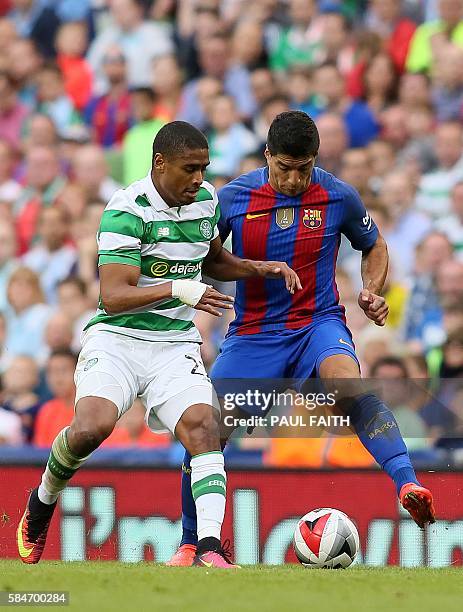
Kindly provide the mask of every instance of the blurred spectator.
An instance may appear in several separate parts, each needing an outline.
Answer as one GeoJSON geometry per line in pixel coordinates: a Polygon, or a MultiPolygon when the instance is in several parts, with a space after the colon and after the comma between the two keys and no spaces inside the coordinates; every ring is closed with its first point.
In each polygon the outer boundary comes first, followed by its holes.
{"type": "MultiPolygon", "coordinates": [[[[441,232],[432,231],[417,245],[416,250],[414,273],[414,277],[409,298],[404,326],[404,336],[407,341],[419,342],[417,349],[421,351],[423,347],[421,343],[424,324],[426,320],[435,317],[435,313],[439,311],[439,304],[435,284],[435,278],[440,267],[452,258],[453,250],[448,238],[441,232]]],[[[439,333],[437,344],[441,341],[441,334],[439,333]]]]}
{"type": "Polygon", "coordinates": [[[18,182],[13,179],[13,173],[15,162],[14,152],[10,144],[5,140],[0,140],[0,202],[13,202],[18,198],[21,191],[21,187],[18,182]]]}
{"type": "Polygon", "coordinates": [[[317,164],[329,172],[336,174],[340,173],[342,156],[348,147],[348,136],[345,124],[341,116],[333,113],[326,113],[319,117],[316,121],[320,137],[320,146],[317,164]]]}
{"type": "MultiPolygon", "coordinates": [[[[256,104],[260,109],[263,104],[278,92],[276,81],[273,73],[267,68],[257,68],[250,73],[250,77],[251,91],[256,104]]],[[[306,68],[301,67],[302,71],[307,72],[306,68]]]]}
{"type": "Polygon", "coordinates": [[[24,133],[23,144],[26,152],[35,147],[44,147],[53,148],[58,145],[58,136],[55,124],[49,116],[41,113],[38,113],[31,115],[24,126],[24,133]]]}
{"type": "Polygon", "coordinates": [[[170,29],[166,24],[144,21],[144,0],[112,0],[110,6],[111,15],[113,19],[112,23],[100,32],[90,47],[88,54],[88,60],[94,72],[95,78],[96,92],[101,95],[109,87],[103,71],[103,61],[108,49],[116,45],[120,47],[127,60],[128,72],[128,82],[130,87],[145,87],[150,85],[150,71],[153,58],[170,53],[173,47],[170,37],[170,29]]]}
{"type": "Polygon", "coordinates": [[[356,149],[350,149],[344,152],[342,156],[340,174],[341,179],[355,187],[359,193],[367,208],[375,205],[376,196],[370,186],[370,182],[372,174],[371,159],[368,150],[364,148],[358,148],[356,149]]]}
{"type": "Polygon", "coordinates": [[[133,90],[130,95],[133,116],[136,124],[128,130],[124,137],[122,146],[123,164],[123,181],[125,186],[146,176],[151,168],[152,164],[152,146],[154,138],[164,124],[163,120],[153,117],[153,109],[155,98],[154,92],[149,88],[139,88],[133,90]]]}
{"type": "Polygon", "coordinates": [[[392,261],[398,277],[402,280],[408,281],[413,270],[414,265],[415,249],[417,245],[431,229],[431,222],[427,216],[413,209],[415,189],[409,175],[402,170],[397,170],[384,177],[379,195],[382,202],[390,214],[392,223],[384,235],[390,249],[392,261]]]}
{"type": "Polygon", "coordinates": [[[385,48],[399,71],[403,71],[408,53],[410,42],[417,26],[413,21],[401,15],[402,4],[400,0],[370,0],[369,5],[370,5],[369,12],[365,21],[366,27],[373,32],[377,33],[382,38],[385,48]]]}
{"type": "Polygon", "coordinates": [[[289,12],[290,26],[281,32],[277,45],[270,55],[270,64],[272,69],[276,71],[284,71],[296,64],[317,64],[323,59],[322,52],[322,39],[323,33],[321,20],[317,15],[317,4],[315,0],[289,0],[289,12]]]}
{"type": "Polygon", "coordinates": [[[42,0],[11,0],[13,8],[8,16],[14,24],[19,35],[24,38],[29,38],[33,40],[39,49],[41,53],[47,57],[51,57],[55,55],[54,41],[56,32],[60,22],[53,3],[42,0]]]}
{"type": "Polygon", "coordinates": [[[432,171],[436,165],[436,159],[434,141],[435,118],[430,106],[416,106],[407,111],[407,123],[408,141],[399,153],[397,158],[398,164],[406,167],[411,174],[415,168],[418,174],[418,180],[420,174],[432,171]]]}
{"type": "Polygon", "coordinates": [[[422,176],[416,200],[416,207],[428,214],[434,219],[438,219],[450,213],[450,192],[455,183],[463,178],[463,126],[456,122],[444,122],[436,127],[435,138],[435,150],[438,162],[437,169],[422,176]]]}
{"type": "Polygon", "coordinates": [[[18,261],[15,259],[16,247],[16,238],[13,223],[5,219],[0,219],[0,312],[4,312],[7,306],[7,288],[9,281],[11,275],[18,265],[18,261]]]}
{"type": "Polygon", "coordinates": [[[90,98],[92,90],[92,73],[89,65],[84,57],[88,42],[88,30],[87,25],[83,22],[69,22],[60,26],[57,35],[56,43],[57,55],[57,62],[62,72],[65,90],[70,99],[77,110],[82,111],[86,105],[90,98]]]}
{"type": "Polygon", "coordinates": [[[17,414],[0,407],[0,447],[4,445],[9,445],[14,446],[22,444],[23,438],[20,418],[17,414]]]}
{"type": "Polygon", "coordinates": [[[378,192],[381,186],[383,178],[386,174],[394,169],[396,158],[395,150],[391,143],[384,140],[379,139],[371,142],[367,148],[371,166],[371,172],[370,185],[374,192],[378,192]]]}
{"type": "Polygon", "coordinates": [[[90,308],[90,302],[87,295],[87,288],[85,282],[81,279],[77,277],[69,277],[59,283],[57,290],[59,312],[63,313],[71,323],[73,329],[72,350],[77,353],[81,347],[81,334],[89,320],[94,316],[95,308],[90,308]]]}
{"type": "Polygon", "coordinates": [[[221,95],[216,98],[212,106],[210,119],[211,129],[209,140],[210,150],[210,165],[207,172],[214,176],[221,175],[231,177],[237,174],[241,158],[255,150],[258,144],[256,137],[239,121],[234,101],[231,96],[221,95]]]}
{"type": "Polygon", "coordinates": [[[6,54],[12,45],[18,38],[17,32],[13,22],[6,18],[2,17],[0,20],[0,57],[6,56],[6,54]]]}
{"type": "Polygon", "coordinates": [[[338,113],[343,117],[348,135],[350,147],[358,147],[365,146],[379,133],[379,126],[372,112],[365,103],[357,100],[352,100],[345,95],[345,80],[335,64],[325,64],[316,69],[314,76],[314,90],[316,101],[311,116],[317,116],[321,113],[328,112],[338,113]]]}
{"type": "Polygon", "coordinates": [[[21,423],[22,434],[24,441],[30,443],[32,439],[34,431],[35,420],[40,407],[39,400],[34,390],[38,383],[39,379],[39,374],[36,362],[32,356],[18,355],[12,361],[2,376],[2,408],[19,416],[21,423]]]}
{"type": "MultiPolygon", "coordinates": [[[[365,317],[360,312],[361,329],[354,326],[350,328],[356,330],[355,338],[357,338],[356,345],[361,365],[363,379],[371,376],[371,369],[376,362],[385,355],[393,354],[397,354],[400,348],[396,335],[392,329],[388,328],[380,328],[365,322],[365,317]]],[[[352,309],[357,313],[359,309],[356,301],[348,311],[346,306],[346,310],[352,317],[352,309]]]]}
{"type": "Polygon", "coordinates": [[[423,23],[416,30],[411,41],[406,63],[407,70],[411,72],[421,72],[430,70],[436,55],[445,45],[451,42],[459,46],[463,46],[463,0],[439,0],[438,7],[439,19],[435,21],[423,23]]]}
{"type": "Polygon", "coordinates": [[[106,205],[103,201],[96,200],[89,203],[86,209],[83,219],[75,223],[73,229],[73,238],[76,244],[78,252],[78,261],[77,272],[79,277],[86,283],[89,297],[95,305],[98,303],[99,292],[96,235],[100,224],[101,216],[106,205]]]}
{"type": "Polygon", "coordinates": [[[352,27],[347,17],[341,10],[337,10],[333,8],[333,10],[326,11],[321,18],[322,29],[323,33],[322,38],[322,45],[323,63],[328,62],[335,62],[342,75],[347,76],[354,66],[355,60],[355,45],[352,39],[352,27]]]}
{"type": "Polygon", "coordinates": [[[65,350],[70,351],[73,339],[73,329],[71,320],[63,313],[57,310],[48,320],[45,330],[46,354],[47,357],[55,351],[65,350]]]}
{"type": "Polygon", "coordinates": [[[40,285],[39,277],[30,269],[23,267],[18,267],[10,276],[7,288],[7,296],[9,307],[7,311],[7,331],[5,343],[5,358],[7,362],[18,355],[25,355],[33,357],[40,363],[46,355],[46,347],[44,337],[45,326],[51,315],[51,307],[45,303],[44,298],[40,285]]]}
{"type": "Polygon", "coordinates": [[[290,101],[291,109],[300,110],[310,115],[312,113],[314,106],[312,76],[312,72],[309,68],[296,66],[288,72],[288,78],[286,82],[286,90],[290,101]]]}
{"type": "Polygon", "coordinates": [[[19,100],[30,108],[34,109],[37,102],[37,91],[36,76],[43,62],[43,58],[39,53],[34,43],[31,39],[23,38],[15,41],[9,46],[7,52],[8,68],[8,72],[13,79],[18,89],[19,100]]]}
{"type": "Polygon", "coordinates": [[[92,129],[93,138],[96,143],[104,147],[120,146],[124,136],[131,124],[131,104],[127,81],[127,66],[125,58],[120,47],[113,45],[106,50],[102,60],[102,68],[108,84],[106,94],[92,97],[84,112],[85,121],[92,129]]]}
{"type": "MultiPolygon", "coordinates": [[[[180,0],[176,18],[176,34],[178,38],[178,55],[180,64],[184,70],[186,80],[198,77],[200,72],[198,60],[198,45],[199,41],[224,32],[226,26],[220,15],[219,6],[217,2],[191,2],[191,0],[180,0]]],[[[253,17],[248,12],[249,18],[253,17]]]]}
{"type": "Polygon", "coordinates": [[[408,111],[413,110],[417,107],[426,107],[430,106],[432,102],[431,98],[430,79],[428,75],[421,73],[405,73],[401,75],[399,82],[398,96],[400,105],[408,111]]]}
{"type": "Polygon", "coordinates": [[[382,139],[391,144],[396,150],[400,150],[406,145],[408,138],[407,113],[404,107],[398,104],[389,107],[382,112],[380,117],[381,127],[381,135],[382,139]]]}
{"type": "Polygon", "coordinates": [[[459,120],[461,116],[461,110],[463,102],[463,49],[454,45],[447,45],[438,54],[432,70],[432,86],[431,95],[437,121],[446,121],[459,120]]]}
{"type": "Polygon", "coordinates": [[[88,144],[79,148],[74,157],[72,169],[74,179],[83,189],[88,200],[93,199],[101,199],[107,203],[120,186],[117,182],[109,176],[109,170],[103,149],[96,145],[88,144]]]}
{"type": "Polygon", "coordinates": [[[50,448],[57,434],[65,427],[71,424],[74,413],[75,386],[74,379],[74,372],[77,362],[77,358],[71,351],[61,350],[52,353],[47,361],[46,374],[47,383],[53,397],[41,407],[36,420],[33,441],[34,446],[50,448]]]}
{"type": "Polygon", "coordinates": [[[26,253],[22,259],[24,265],[34,271],[40,276],[41,286],[45,294],[48,303],[54,305],[57,300],[56,292],[58,283],[68,277],[77,261],[76,249],[69,244],[69,224],[67,215],[62,209],[54,207],[43,210],[40,215],[38,231],[38,244],[26,253]]]}
{"type": "Polygon", "coordinates": [[[45,146],[34,146],[29,149],[25,156],[26,168],[25,185],[18,199],[14,204],[14,212],[16,219],[19,254],[24,254],[29,248],[36,235],[38,222],[42,208],[52,206],[55,202],[56,198],[65,185],[65,179],[61,174],[57,151],[53,148],[45,146]]]}
{"type": "Polygon", "coordinates": [[[59,134],[63,135],[72,124],[78,123],[80,119],[71,99],[66,93],[64,80],[61,70],[57,64],[45,64],[39,71],[37,75],[37,87],[38,108],[39,112],[46,114],[53,120],[59,134]]]}
{"type": "Polygon", "coordinates": [[[450,194],[451,206],[450,214],[439,220],[436,224],[436,228],[447,236],[455,251],[460,260],[463,258],[463,180],[456,183],[453,187],[450,194]]]}
{"type": "Polygon", "coordinates": [[[22,126],[29,113],[29,109],[19,100],[16,87],[12,77],[5,72],[0,72],[0,138],[5,140],[16,149],[20,149],[20,142],[22,126]]]}
{"type": "Polygon", "coordinates": [[[174,120],[180,108],[182,93],[182,83],[183,79],[179,64],[174,55],[166,55],[155,59],[153,63],[152,80],[152,86],[156,97],[153,112],[154,117],[165,122],[169,122],[174,120]]]}
{"type": "Polygon", "coordinates": [[[419,335],[424,347],[429,348],[442,344],[445,340],[449,330],[458,325],[462,319],[463,311],[462,307],[463,301],[463,264],[454,259],[443,262],[436,272],[436,284],[438,299],[438,304],[433,307],[427,305],[419,335]]]}
{"type": "MultiPolygon", "coordinates": [[[[68,182],[61,191],[55,201],[56,207],[64,213],[67,218],[68,223],[72,224],[76,220],[81,219],[85,212],[87,205],[87,198],[84,190],[77,182],[68,182]]],[[[67,230],[72,232],[72,227],[67,230]]]]}
{"type": "Polygon", "coordinates": [[[248,70],[252,70],[256,68],[267,66],[267,56],[264,43],[264,33],[262,25],[257,21],[249,19],[237,23],[233,33],[231,53],[235,64],[244,67],[248,70]]]}
{"type": "MultiPolygon", "coordinates": [[[[203,75],[217,79],[221,82],[226,93],[232,96],[235,100],[240,117],[245,118],[251,117],[255,110],[255,104],[251,90],[249,73],[244,67],[231,64],[230,49],[230,42],[228,37],[224,35],[215,35],[200,41],[199,48],[199,63],[203,75]]],[[[186,84],[184,88],[183,97],[178,118],[191,123],[201,130],[207,126],[206,110],[201,106],[199,87],[202,79],[194,79],[186,84]]]]}
{"type": "Polygon", "coordinates": [[[363,97],[367,104],[369,109],[378,120],[380,117],[380,113],[397,100],[398,79],[398,75],[393,62],[389,55],[385,53],[377,53],[366,66],[363,78],[363,97]]]}
{"type": "Polygon", "coordinates": [[[290,109],[289,99],[285,95],[276,93],[262,103],[260,109],[254,118],[253,125],[253,129],[260,143],[263,151],[266,142],[268,130],[273,120],[277,115],[290,109]]]}

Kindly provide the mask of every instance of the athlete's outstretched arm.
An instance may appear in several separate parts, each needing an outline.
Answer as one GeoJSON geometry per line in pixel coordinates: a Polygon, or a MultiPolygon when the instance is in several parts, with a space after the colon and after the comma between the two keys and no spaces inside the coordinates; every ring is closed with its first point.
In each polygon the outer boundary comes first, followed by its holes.
{"type": "Polygon", "coordinates": [[[364,310],[367,317],[374,321],[376,325],[381,326],[385,324],[389,310],[385,300],[381,295],[387,274],[389,257],[386,243],[383,237],[379,233],[374,245],[369,249],[362,252],[362,258],[361,271],[363,283],[363,289],[360,293],[358,300],[360,307],[364,310]]]}
{"type": "Polygon", "coordinates": [[[231,309],[234,297],[224,295],[212,288],[198,281],[190,280],[181,280],[166,282],[153,287],[137,287],[141,269],[137,266],[122,264],[106,264],[99,267],[100,279],[100,293],[104,308],[108,314],[116,314],[149,305],[156,302],[174,297],[178,298],[184,303],[198,310],[203,310],[216,316],[221,316],[221,312],[217,308],[231,309]]]}
{"type": "Polygon", "coordinates": [[[256,277],[284,278],[286,283],[286,288],[292,293],[303,288],[296,273],[285,262],[269,261],[257,261],[239,258],[222,247],[220,236],[210,242],[210,250],[203,263],[203,271],[212,278],[222,281],[241,280],[256,277]]]}

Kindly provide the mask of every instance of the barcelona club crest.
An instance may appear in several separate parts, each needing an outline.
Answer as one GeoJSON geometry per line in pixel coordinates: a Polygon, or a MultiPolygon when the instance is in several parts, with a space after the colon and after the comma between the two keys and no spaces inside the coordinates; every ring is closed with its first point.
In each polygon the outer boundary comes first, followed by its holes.
{"type": "Polygon", "coordinates": [[[322,223],[322,210],[304,209],[304,215],[302,219],[303,223],[307,228],[312,229],[316,229],[321,227],[322,223]]]}
{"type": "Polygon", "coordinates": [[[293,225],[294,221],[294,208],[280,208],[276,210],[276,222],[278,226],[282,229],[286,229],[293,225]]]}

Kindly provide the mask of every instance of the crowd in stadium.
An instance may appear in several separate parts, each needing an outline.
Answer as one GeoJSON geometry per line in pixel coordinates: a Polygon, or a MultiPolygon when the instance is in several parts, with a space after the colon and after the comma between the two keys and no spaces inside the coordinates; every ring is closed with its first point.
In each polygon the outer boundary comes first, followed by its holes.
{"type": "MultiPolygon", "coordinates": [[[[337,270],[338,287],[365,376],[398,381],[421,379],[422,385],[411,385],[414,391],[390,393],[389,401],[413,454],[428,461],[461,462],[463,437],[463,383],[450,385],[439,380],[457,379],[463,374],[463,0],[113,0],[0,0],[0,444],[49,447],[56,434],[72,420],[74,395],[73,373],[80,345],[80,335],[98,303],[96,233],[103,208],[117,189],[149,173],[153,137],[163,124],[176,118],[188,121],[207,133],[211,161],[207,178],[218,188],[242,173],[264,165],[263,151],[268,127],[279,111],[302,109],[316,120],[321,140],[318,164],[356,187],[388,244],[391,261],[385,294],[391,310],[385,329],[373,326],[355,303],[361,286],[359,253],[342,243],[337,270]]],[[[356,440],[341,438],[293,439],[250,438],[235,443],[243,452],[256,453],[267,466],[373,466],[373,461],[356,440]]],[[[172,443],[168,435],[154,436],[145,428],[143,406],[137,403],[123,418],[103,446],[165,448],[172,443]]],[[[214,361],[230,317],[218,321],[201,311],[195,320],[204,340],[201,351],[208,367],[214,361]]]]}

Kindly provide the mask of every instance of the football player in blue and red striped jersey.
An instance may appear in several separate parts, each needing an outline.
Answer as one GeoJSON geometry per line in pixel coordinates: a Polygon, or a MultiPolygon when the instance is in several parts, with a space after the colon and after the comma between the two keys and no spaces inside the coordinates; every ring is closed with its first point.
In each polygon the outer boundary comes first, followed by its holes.
{"type": "MultiPolygon", "coordinates": [[[[384,326],[388,313],[388,306],[381,294],[388,267],[387,245],[354,188],[315,165],[319,146],[319,137],[315,122],[301,111],[288,111],[277,116],[270,127],[265,154],[268,166],[238,177],[219,191],[221,214],[219,225],[222,242],[232,233],[233,253],[244,259],[285,261],[299,275],[303,289],[292,293],[287,291],[283,280],[265,278],[237,281],[235,305],[236,317],[231,324],[211,373],[212,380],[257,378],[268,379],[307,379],[315,376],[321,378],[327,389],[335,383],[340,394],[337,403],[349,416],[351,425],[366,448],[395,483],[400,501],[420,527],[435,521],[432,494],[418,482],[405,445],[392,412],[380,399],[371,393],[359,392],[360,369],[351,334],[346,324],[344,307],[340,304],[335,278],[336,261],[342,233],[346,236],[354,249],[361,251],[363,288],[358,297],[359,306],[376,325],[384,326]]],[[[180,548],[168,564],[174,565],[191,565],[196,545],[196,519],[189,478],[189,457],[186,453],[183,466],[182,499],[183,537],[180,548]]],[[[220,279],[220,271],[205,263],[203,270],[212,277],[220,279]]]]}

